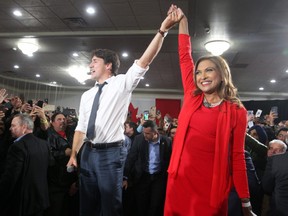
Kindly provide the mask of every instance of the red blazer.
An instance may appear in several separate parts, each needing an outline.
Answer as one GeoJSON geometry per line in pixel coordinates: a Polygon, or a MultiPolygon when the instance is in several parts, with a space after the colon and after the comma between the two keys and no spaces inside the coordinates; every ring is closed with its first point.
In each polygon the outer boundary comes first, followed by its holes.
{"type": "MultiPolygon", "coordinates": [[[[217,207],[228,197],[232,184],[234,184],[240,198],[248,198],[249,194],[244,153],[244,141],[247,121],[246,118],[246,111],[244,107],[240,107],[228,101],[224,101],[221,107],[217,124],[216,134],[215,155],[213,173],[211,196],[210,202],[211,206],[217,207]]],[[[180,63],[184,93],[184,99],[183,104],[178,121],[179,124],[173,145],[173,149],[170,164],[168,170],[170,177],[177,178],[177,171],[181,160],[181,156],[191,115],[202,105],[204,94],[202,94],[195,96],[193,93],[196,88],[193,79],[194,64],[191,54],[191,45],[189,35],[179,34],[179,53],[180,63]]]]}

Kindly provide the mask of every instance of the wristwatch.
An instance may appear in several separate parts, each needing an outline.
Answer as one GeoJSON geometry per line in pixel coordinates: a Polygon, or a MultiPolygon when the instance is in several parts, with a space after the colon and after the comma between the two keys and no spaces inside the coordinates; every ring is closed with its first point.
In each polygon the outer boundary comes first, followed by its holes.
{"type": "Polygon", "coordinates": [[[168,32],[169,31],[165,31],[165,32],[160,29],[158,31],[162,36],[164,38],[167,36],[168,32]]]}

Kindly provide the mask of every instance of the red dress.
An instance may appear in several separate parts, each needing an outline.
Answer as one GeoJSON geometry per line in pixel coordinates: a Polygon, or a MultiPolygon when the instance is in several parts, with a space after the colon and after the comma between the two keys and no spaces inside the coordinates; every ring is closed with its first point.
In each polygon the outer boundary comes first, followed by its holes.
{"type": "Polygon", "coordinates": [[[179,48],[180,62],[184,92],[184,102],[179,117],[177,133],[174,139],[173,148],[169,169],[165,206],[165,216],[225,216],[227,213],[227,203],[228,195],[232,185],[234,184],[240,198],[248,198],[249,196],[244,155],[244,141],[246,126],[246,110],[242,107],[236,105],[226,101],[214,108],[207,108],[202,105],[203,99],[203,94],[195,96],[193,94],[195,87],[193,80],[193,72],[194,66],[191,54],[190,36],[186,35],[179,35],[179,48]]]}

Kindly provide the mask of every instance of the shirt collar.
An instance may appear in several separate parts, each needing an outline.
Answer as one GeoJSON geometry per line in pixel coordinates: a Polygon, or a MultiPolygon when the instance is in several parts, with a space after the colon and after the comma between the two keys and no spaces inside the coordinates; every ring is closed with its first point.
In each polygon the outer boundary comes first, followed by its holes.
{"type": "Polygon", "coordinates": [[[156,142],[154,142],[150,141],[149,144],[160,144],[160,134],[158,134],[158,138],[156,142]]]}
{"type": "MultiPolygon", "coordinates": [[[[107,82],[105,83],[109,84],[109,82],[113,81],[111,80],[115,78],[115,76],[112,76],[110,77],[103,82],[107,82]]],[[[99,83],[100,82],[96,81],[94,86],[97,87],[97,86],[99,83]]]]}
{"type": "Polygon", "coordinates": [[[20,141],[18,140],[22,139],[22,137],[23,137],[28,134],[25,134],[19,137],[15,140],[13,141],[15,142],[20,141]]]}

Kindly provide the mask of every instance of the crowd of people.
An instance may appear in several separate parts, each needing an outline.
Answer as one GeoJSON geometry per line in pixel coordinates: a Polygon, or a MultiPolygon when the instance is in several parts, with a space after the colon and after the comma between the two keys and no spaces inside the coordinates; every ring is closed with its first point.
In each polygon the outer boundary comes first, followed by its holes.
{"type": "Polygon", "coordinates": [[[37,101],[25,101],[17,96],[9,97],[5,89],[0,89],[0,214],[6,216],[60,216],[71,215],[90,216],[94,215],[111,216],[123,215],[128,216],[188,216],[203,215],[207,216],[240,215],[248,216],[259,215],[287,215],[288,197],[288,173],[287,169],[288,121],[275,124],[277,113],[271,112],[265,116],[265,122],[253,116],[248,116],[245,108],[237,96],[237,90],[233,84],[229,67],[225,59],[219,56],[205,56],[198,59],[194,65],[187,18],[182,10],[175,5],[171,6],[157,33],[141,57],[135,61],[126,74],[116,75],[120,64],[118,55],[113,51],[105,49],[98,49],[93,52],[90,66],[91,76],[96,82],[94,87],[83,93],[80,103],[79,116],[67,115],[59,110],[47,113],[43,108],[45,103],[37,101]],[[178,118],[173,118],[160,111],[141,115],[138,122],[131,121],[131,116],[127,115],[132,92],[160,50],[166,34],[175,24],[179,24],[179,56],[184,95],[183,105],[178,118]]]}

